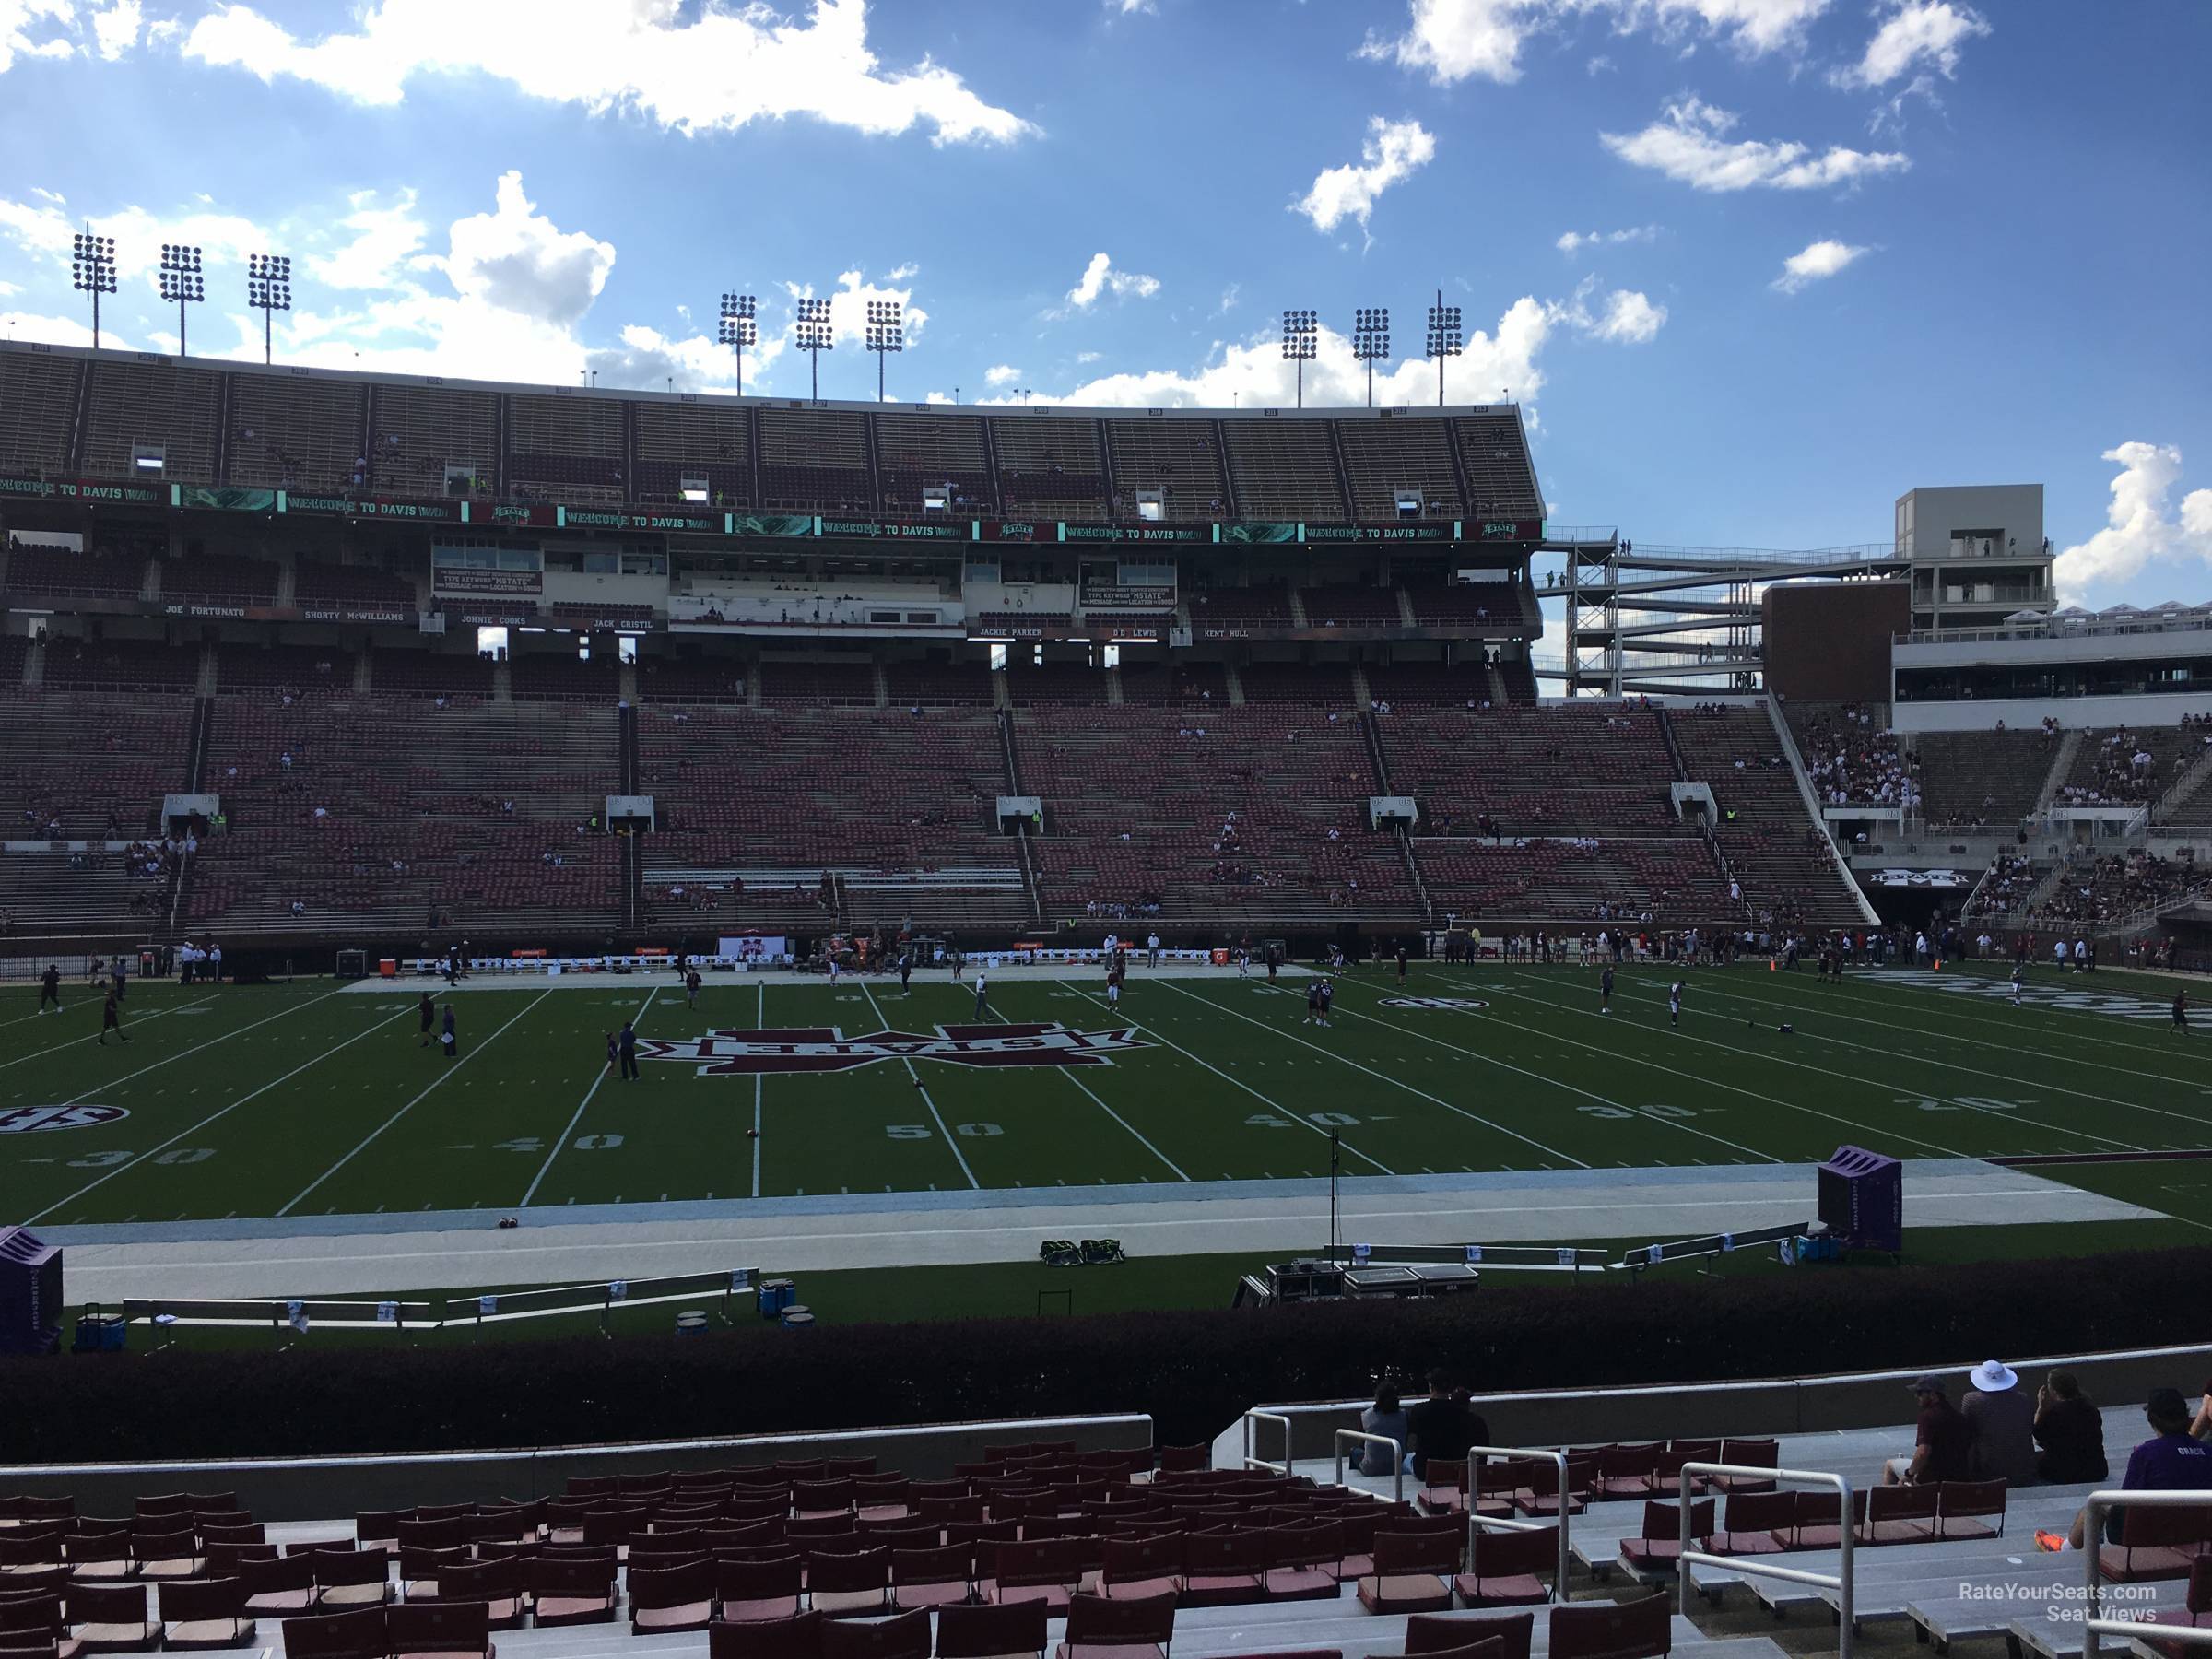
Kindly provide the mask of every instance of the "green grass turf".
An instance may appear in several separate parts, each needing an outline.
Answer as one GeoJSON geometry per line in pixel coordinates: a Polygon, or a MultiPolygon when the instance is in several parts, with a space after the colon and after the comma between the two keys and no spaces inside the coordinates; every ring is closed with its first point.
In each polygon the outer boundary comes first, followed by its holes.
{"type": "MultiPolygon", "coordinates": [[[[1329,1128],[1342,1131],[1347,1174],[1816,1161],[1847,1140],[1908,1157],[2088,1154],[2212,1147],[2212,1031],[2180,1040],[2163,1023],[2082,1006],[2026,1006],[1864,975],[1838,987],[1747,964],[1692,971],[1681,1030],[1667,1028],[1665,968],[1623,970],[1611,1013],[1598,1014],[1595,970],[1417,965],[1409,992],[1486,1003],[1469,1010],[1390,1007],[1395,975],[1371,967],[1342,979],[1333,1030],[1302,1026],[1302,982],[1131,979],[1117,1017],[1095,982],[998,982],[991,998],[996,1017],[1093,1030],[1135,1024],[1147,1044],[1098,1066],[986,1070],[897,1059],[831,1076],[698,1077],[688,1065],[649,1062],[643,1082],[603,1081],[604,1031],[636,1012],[641,1035],[678,1041],[718,1028],[833,1023],[849,1035],[968,1021],[972,994],[933,971],[902,1000],[893,982],[778,987],[718,977],[688,1013],[680,994],[611,982],[554,992],[536,982],[458,995],[462,1061],[418,1048],[413,986],[364,996],[318,982],[247,989],[133,986],[127,1045],[97,1045],[98,999],[72,989],[62,1017],[34,1015],[35,991],[0,989],[0,1109],[69,1103],[124,1107],[129,1116],[91,1127],[0,1135],[0,1217],[55,1224],[386,1212],[775,1195],[1287,1178],[1326,1174],[1329,1128]]],[[[2212,1226],[2212,1163],[2052,1165],[2038,1173],[2136,1198],[2202,1230],[2212,1226]]],[[[2107,973],[2092,988],[2166,1000],[2171,982],[2107,973]]],[[[2037,985],[2077,996],[2092,987],[2041,970],[2037,985]]]]}

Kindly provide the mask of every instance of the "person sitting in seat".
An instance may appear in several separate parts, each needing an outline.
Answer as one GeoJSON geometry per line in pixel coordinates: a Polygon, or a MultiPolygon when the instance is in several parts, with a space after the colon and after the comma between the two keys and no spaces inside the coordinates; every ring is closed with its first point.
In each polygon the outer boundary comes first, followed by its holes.
{"type": "MultiPolygon", "coordinates": [[[[2212,1447],[2189,1434],[2192,1415],[2188,1404],[2178,1389],[2169,1387],[2151,1390],[2145,1411],[2153,1436],[2134,1447],[2120,1488],[2128,1491],[2212,1491],[2212,1447]]],[[[2066,1539],[2062,1542],[2053,1534],[2038,1532],[2037,1545],[2044,1550],[2086,1548],[2087,1507],[2077,1515],[2066,1539]]],[[[2115,1544],[2121,1542],[2124,1510],[2116,1507],[2107,1512],[2104,1542],[2115,1544]]]]}
{"type": "Polygon", "coordinates": [[[2053,1371],[2039,1393],[2032,1433],[2041,1450],[2036,1465],[2041,1478],[2053,1484],[2099,1483],[2110,1477],[2100,1410],[2083,1393],[2077,1379],[2070,1371],[2053,1371]]]}
{"type": "Polygon", "coordinates": [[[1883,1485],[1920,1485],[1971,1478],[1971,1424],[1949,1403],[1944,1380],[1931,1374],[1917,1378],[1911,1386],[1919,1402],[1914,1448],[1910,1456],[1888,1459],[1884,1465],[1883,1485]]]}
{"type": "Polygon", "coordinates": [[[2034,1484],[2038,1477],[2033,1407],[2018,1386],[2018,1373],[1998,1360],[1984,1361],[1968,1373],[1971,1387],[1962,1399],[1960,1411],[1974,1430],[1970,1462],[1975,1479],[2005,1479],[2012,1488],[2034,1484]]]}

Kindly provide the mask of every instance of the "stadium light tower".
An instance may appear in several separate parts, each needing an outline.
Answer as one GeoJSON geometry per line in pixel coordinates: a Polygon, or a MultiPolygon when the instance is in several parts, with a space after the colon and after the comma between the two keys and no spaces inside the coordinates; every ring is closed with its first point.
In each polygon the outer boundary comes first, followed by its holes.
{"type": "Polygon", "coordinates": [[[1441,288],[1437,290],[1436,302],[1429,311],[1427,342],[1424,356],[1435,358],[1438,369],[1439,407],[1444,406],[1444,362],[1446,358],[1463,354],[1464,343],[1460,307],[1444,307],[1441,288]]]}
{"type": "Polygon", "coordinates": [[[73,260],[73,287],[92,296],[92,324],[93,345],[96,349],[100,343],[100,296],[117,292],[114,239],[92,234],[88,229],[75,235],[73,260]]]}
{"type": "Polygon", "coordinates": [[[732,347],[735,358],[736,395],[743,396],[742,356],[745,347],[757,344],[757,300],[754,295],[726,292],[722,295],[718,343],[732,347]]]}
{"type": "Polygon", "coordinates": [[[866,348],[878,355],[878,403],[884,401],[885,391],[884,373],[887,354],[903,352],[902,304],[899,301],[869,300],[866,309],[866,348]]]}
{"type": "Polygon", "coordinates": [[[1302,409],[1302,362],[1317,358],[1318,324],[1316,312],[1311,310],[1286,310],[1282,314],[1282,357],[1297,364],[1297,406],[1302,409]]]}
{"type": "Polygon", "coordinates": [[[1372,407],[1373,362],[1379,359],[1387,359],[1390,353],[1389,313],[1386,308],[1356,309],[1352,345],[1353,357],[1366,365],[1367,385],[1367,406],[1372,407]]]}
{"type": "Polygon", "coordinates": [[[834,349],[830,300],[824,299],[803,299],[798,300],[794,341],[798,348],[812,353],[812,397],[818,402],[818,359],[820,352],[834,349]]]}
{"type": "Polygon", "coordinates": [[[187,304],[205,301],[201,248],[181,244],[162,244],[159,265],[159,285],[163,300],[177,303],[179,310],[179,357],[186,355],[185,320],[187,304]]]}
{"type": "Polygon", "coordinates": [[[248,263],[249,306],[265,312],[265,365],[273,361],[273,313],[278,310],[291,310],[290,285],[290,261],[288,257],[265,254],[251,254],[248,263]]]}

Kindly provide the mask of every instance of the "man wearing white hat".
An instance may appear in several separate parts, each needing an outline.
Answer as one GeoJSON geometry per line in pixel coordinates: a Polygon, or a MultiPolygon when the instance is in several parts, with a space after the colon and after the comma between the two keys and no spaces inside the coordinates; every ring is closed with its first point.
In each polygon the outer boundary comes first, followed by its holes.
{"type": "Polygon", "coordinates": [[[2039,1477],[2033,1432],[2034,1410],[2032,1402],[2018,1388],[2017,1372],[1998,1360],[1989,1359],[1969,1371],[1970,1389],[1962,1398],[1960,1411],[1974,1430],[1971,1456],[1973,1477],[1983,1480],[2003,1478],[2014,1488],[2035,1484],[2039,1477]]]}

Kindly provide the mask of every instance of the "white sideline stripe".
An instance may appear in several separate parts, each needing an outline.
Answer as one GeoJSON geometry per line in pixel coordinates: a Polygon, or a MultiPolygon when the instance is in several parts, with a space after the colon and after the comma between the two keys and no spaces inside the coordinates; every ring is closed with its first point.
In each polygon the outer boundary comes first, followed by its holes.
{"type": "Polygon", "coordinates": [[[255,1088],[146,1152],[101,1174],[76,1193],[27,1218],[26,1225],[32,1224],[77,1201],[104,1182],[165,1151],[235,1110],[378,1030],[406,1012],[403,1009],[390,1015],[268,1083],[255,1088]]]}
{"type": "MultiPolygon", "coordinates": [[[[1095,1092],[1076,1073],[1072,1066],[1056,1067],[1065,1078],[1086,1095],[1181,1180],[1190,1182],[1193,1178],[1186,1172],[1095,1092]]],[[[1012,1023],[995,1010],[991,1009],[994,1018],[1005,1023],[1012,1023]]],[[[1118,1008],[1114,1012],[1118,1018],[1118,1008]]]]}
{"type": "MultiPolygon", "coordinates": [[[[1326,1139],[1332,1135],[1331,1131],[1311,1122],[1301,1113],[1275,1100],[1242,1080],[1235,1077],[1166,1036],[1155,1027],[1138,1026],[1157,1041],[1261,1101],[1273,1110],[1285,1115],[1288,1121],[1326,1139]]],[[[1397,1171],[1340,1137],[1335,1144],[1385,1175],[1394,1175],[1397,1171]]],[[[1077,989],[1077,994],[1088,997],[1089,994],[1077,989]]],[[[1148,982],[1165,983],[1165,980],[1153,980],[1148,982]]]]}
{"type": "MultiPolygon", "coordinates": [[[[1952,1158],[1973,1159],[1973,1155],[1903,1131],[1880,1131],[1855,1119],[1711,1077],[1704,1077],[1648,1059],[1641,1059],[1547,1030],[1547,1038],[1586,1049],[1618,1061],[1687,1078],[1702,1088],[1721,1090],[1845,1125],[1864,1137],[1884,1135],[1937,1151],[1952,1158]]],[[[1470,985],[1481,984],[1496,993],[1548,1008],[1566,1009],[1567,1004],[1518,992],[1488,981],[1462,980],[1456,982],[1470,985]]],[[[1746,1054],[1749,1052],[1679,1032],[1675,1035],[1683,1042],[1720,1048],[1732,1053],[1746,1054]]]]}
{"type": "MultiPolygon", "coordinates": [[[[54,1053],[67,1047],[98,1039],[99,1032],[88,1032],[84,1035],[0,1063],[0,1070],[54,1053]]],[[[215,999],[209,998],[157,1010],[133,1021],[134,1029],[157,1018],[191,1008],[209,1006],[215,999]]],[[[70,1006],[92,1006],[89,995],[78,999],[70,1006]]],[[[37,1018],[41,1017],[33,1014],[21,1018],[37,1018]]],[[[65,1015],[71,1009],[64,1008],[61,1012],[65,1015]]],[[[7,1023],[21,1023],[20,1019],[7,1023]]]]}
{"type": "Polygon", "coordinates": [[[541,992],[482,1043],[474,1045],[468,1054],[441,1073],[437,1080],[430,1084],[313,1181],[294,1198],[276,1212],[277,1218],[284,1217],[394,1124],[499,1039],[505,1031],[537,1006],[549,992],[541,992]]]}
{"type": "MultiPolygon", "coordinates": [[[[1823,1077],[1842,1077],[1870,1088],[1884,1088],[1895,1092],[1907,1086],[1886,1084],[1853,1074],[1842,1073],[1832,1067],[1792,1060],[1778,1054],[1763,1054],[1736,1044],[1692,1036],[1686,1032],[1677,1032],[1677,1037],[1682,1041],[1714,1047],[1739,1056],[1764,1060],[1787,1068],[1810,1071],[1823,1077]]],[[[1812,1107],[1791,1101],[1774,1100],[1792,1110],[1821,1116],[1844,1124],[1869,1135],[1880,1134],[1945,1151],[1954,1157],[1970,1157],[1974,1155],[1955,1150],[1943,1145],[1901,1130],[1876,1130],[1871,1126],[1812,1107]]],[[[1500,994],[1550,1007],[1565,1007],[1553,999],[1500,988],[1500,994]]],[[[2039,1122],[2038,1126],[2089,1139],[2101,1138],[2084,1131],[2076,1131],[2039,1122]]],[[[1738,1086],[1716,1081],[1710,1081],[1709,1087],[1750,1093],[1738,1086]]],[[[1847,1047],[1861,1047],[1843,1041],[1820,1037],[1808,1037],[1808,1041],[1833,1041],[1847,1047]]],[[[2134,1150],[2145,1150],[2127,1143],[2114,1143],[2134,1150]]],[[[1625,987],[1621,991],[1624,999],[1635,994],[1625,987]]],[[[1727,1018],[1731,1017],[1706,1013],[1706,1018],[1727,1018]]],[[[2000,1116],[2003,1121],[2012,1121],[2002,1114],[1988,1114],[2000,1116]]],[[[1645,1065],[1657,1065],[1646,1060],[1645,1065]]],[[[1794,1006],[1791,1012],[1798,1012],[1794,1006]]],[[[1693,1013],[1704,1011],[1691,1009],[1693,1013]]]]}
{"type": "MultiPolygon", "coordinates": [[[[961,1150],[955,1136],[937,1108],[927,1088],[923,1086],[912,1058],[901,1056],[910,1077],[914,1082],[939,1131],[971,1188],[980,1190],[981,1184],[961,1150]]],[[[890,1028],[875,999],[871,988],[864,981],[863,990],[880,1030],[888,1031],[890,1028]]]]}
{"type": "MultiPolygon", "coordinates": [[[[575,1129],[608,1073],[609,1067],[604,1064],[569,1123],[524,1194],[519,1207],[527,1207],[575,1129]]],[[[633,1019],[641,1019],[658,994],[660,987],[655,986],[649,993],[633,1019]]]]}
{"type": "MultiPolygon", "coordinates": [[[[1401,1025],[1351,1009],[1352,1017],[1382,1026],[1386,1030],[1409,1034],[1452,1052],[1566,1090],[1653,1123],[1667,1126],[1746,1154],[1754,1159],[1778,1164],[1787,1161],[1774,1155],[1649,1111],[1633,1106],[1499,1058],[1450,1042],[1411,1024],[1401,1025]]],[[[1449,1011],[1488,1023],[1512,1024],[1470,1008],[1449,1011]]],[[[1367,984],[1360,989],[1381,992],[1388,987],[1367,984]]]]}
{"type": "MultiPolygon", "coordinates": [[[[1391,1076],[1284,1031],[1276,1034],[1432,1103],[1463,1117],[1474,1121],[1576,1168],[1590,1169],[1592,1165],[1488,1118],[1430,1094],[1391,1076]]],[[[1169,986],[1180,994],[1264,1030],[1274,1030],[1272,1027],[1218,1003],[1176,986],[1169,986]]]]}
{"type": "MultiPolygon", "coordinates": [[[[2150,1150],[2147,1147],[2029,1115],[2023,1112],[2001,1112],[1983,1106],[1970,1105],[1956,1097],[1937,1097],[1959,1106],[1963,1110],[2007,1123],[2027,1124],[2073,1139],[2101,1143],[2107,1147],[2139,1152],[2150,1150]]],[[[1860,1053],[1882,1053],[1865,1045],[1823,1033],[1807,1033],[1807,1041],[1825,1043],[1860,1053]]],[[[1849,1074],[1830,1068],[1818,1068],[1831,1076],[1845,1077],[1872,1088],[1889,1087],[1906,1093],[1912,1093],[1911,1085],[1885,1085],[1878,1080],[1855,1074],[1849,1074]]],[[[1816,1007],[1810,1010],[1801,1010],[1798,1005],[1775,1003],[1770,1000],[1746,996],[1742,994],[1722,991],[1721,995],[1735,994],[1756,1007],[1788,1009],[1792,1012],[1822,1012],[1816,1007]]],[[[1933,1060],[1924,1055],[1897,1056],[1916,1063],[1924,1063],[1953,1069],[1969,1069],[1949,1066],[1947,1063],[1933,1060]]],[[[1734,1018],[1704,1009],[1693,1009],[1689,1011],[1708,1018],[1734,1018]]],[[[2018,1083],[2026,1080],[2001,1077],[1996,1074],[1980,1074],[1994,1081],[2018,1083]]],[[[1624,987],[1623,996],[1647,1000],[1646,995],[1624,987]]]]}
{"type": "MultiPolygon", "coordinates": [[[[2098,1094],[2037,1079],[2019,1078],[1921,1055],[1913,1055],[1914,1061],[1952,1070],[1966,1071],[1982,1077],[2033,1088],[2182,1120],[2202,1128],[2206,1122],[2204,1116],[2098,1094]]],[[[1900,1026],[1914,1034],[2000,1050],[2034,1058],[2077,1064],[2084,1063],[2040,1051],[1912,1026],[1900,1026]]],[[[2157,1083],[2195,1085],[2196,1077],[2138,1072],[2118,1067],[2106,1068],[2157,1083]]],[[[1784,1004],[1753,994],[1749,990],[1729,988],[1721,992],[1761,1006],[1795,1008],[1799,1005],[1784,1004]]],[[[2091,1139],[2107,1139],[2109,1144],[2133,1150],[2149,1149],[2058,1124],[2042,1125],[2091,1139]]],[[[1819,1040],[1863,1052],[1881,1053],[1885,1051],[1824,1034],[1819,1040]]],[[[1859,1023],[1882,1025],[1888,1022],[1837,1012],[1830,1017],[1859,1023]]]]}
{"type": "MultiPolygon", "coordinates": [[[[1847,974],[1841,987],[1846,998],[1868,1006],[1926,1007],[1913,999],[1920,987],[1891,982],[1879,970],[1861,970],[1855,974],[1847,974]],[[1857,995],[1862,990],[1881,992],[1879,998],[1857,995]]],[[[2013,1021],[1975,1013],[1973,1004],[1981,999],[1958,996],[1944,1008],[1944,1017],[1955,1022],[2018,1030],[2013,1021]]],[[[2065,1033],[2064,1041],[2124,1049],[2140,1057],[2146,1056],[2138,1042],[2069,1030],[2065,1033]]],[[[2070,1009],[2045,1005],[2040,1010],[2052,1015],[2081,1014],[2085,1018],[2103,1020],[2112,1017],[2089,1010],[2070,1009]]],[[[2042,1050],[2020,1049],[2010,1043],[1987,1044],[2040,1058],[2076,1059],[2066,1054],[2053,1055],[2042,1050]]],[[[2158,1081],[2191,1082],[2194,1076],[2150,1072],[2129,1073],[2158,1081]]],[[[1938,1038],[1954,1039],[1953,1031],[1905,1025],[1902,1029],[1938,1038]]],[[[1961,978],[1986,978],[2004,984],[1994,975],[1982,975],[1962,965],[1959,971],[1961,978]]],[[[1864,1016],[1842,1016],[1861,1022],[1879,1025],[1887,1022],[1864,1016]]],[[[2030,990],[2043,990],[2031,972],[2027,983],[2030,990]]]]}
{"type": "MultiPolygon", "coordinates": [[[[761,1182],[764,1074],[756,1072],[753,1108],[753,1136],[751,1147],[751,1196],[758,1198],[761,1194],[761,1182]]],[[[765,1029],[765,982],[757,987],[759,997],[756,1022],[756,1030],[765,1029]]]]}

